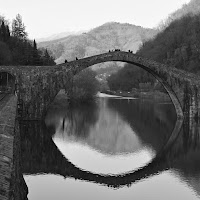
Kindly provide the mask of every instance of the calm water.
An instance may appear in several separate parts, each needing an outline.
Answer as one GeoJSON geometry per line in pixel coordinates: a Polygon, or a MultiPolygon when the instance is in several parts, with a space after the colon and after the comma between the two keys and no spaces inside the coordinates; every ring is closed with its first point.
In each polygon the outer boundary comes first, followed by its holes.
{"type": "Polygon", "coordinates": [[[79,199],[149,199],[183,199],[187,200],[200,199],[200,173],[199,126],[195,124],[189,127],[186,122],[177,139],[168,152],[163,153],[163,159],[156,159],[158,154],[166,143],[171,134],[176,122],[176,116],[174,108],[172,104],[164,102],[155,102],[150,100],[99,98],[95,103],[76,106],[71,106],[67,108],[53,108],[48,112],[45,120],[45,124],[37,122],[22,122],[21,126],[22,138],[22,166],[25,180],[29,189],[28,199],[33,200],[42,200],[46,199],[50,200],[79,199]]]}

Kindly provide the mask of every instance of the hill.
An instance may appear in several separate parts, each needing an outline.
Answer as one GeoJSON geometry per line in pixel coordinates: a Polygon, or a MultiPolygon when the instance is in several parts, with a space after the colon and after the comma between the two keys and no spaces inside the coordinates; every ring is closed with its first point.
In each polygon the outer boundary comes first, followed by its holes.
{"type": "Polygon", "coordinates": [[[35,41],[36,40],[32,41],[28,39],[28,34],[25,29],[24,23],[22,22],[22,18],[20,14],[18,14],[14,20],[13,18],[12,25],[12,29],[10,28],[9,23],[4,17],[0,16],[0,65],[25,65],[23,66],[30,65],[55,65],[54,59],[50,56],[49,52],[45,49],[38,49],[35,41]]]}
{"type": "MultiPolygon", "coordinates": [[[[143,43],[140,48],[137,52],[137,54],[159,62],[167,64],[174,67],[195,73],[200,74],[200,34],[200,0],[191,0],[189,3],[184,5],[179,9],[170,15],[167,22],[163,25],[165,25],[155,37],[143,43]]],[[[155,79],[151,78],[147,73],[140,69],[137,70],[126,64],[124,68],[120,70],[115,74],[111,75],[108,79],[108,84],[111,90],[116,90],[120,89],[125,90],[130,90],[134,87],[139,88],[140,83],[155,82],[155,79]],[[131,73],[131,79],[129,78],[131,73]]]]}
{"type": "Polygon", "coordinates": [[[161,21],[160,28],[163,29],[170,25],[170,23],[176,20],[180,19],[185,16],[188,15],[195,15],[200,13],[200,1],[198,0],[191,0],[188,4],[184,4],[181,8],[170,14],[168,18],[162,22],[161,21]]]}
{"type": "Polygon", "coordinates": [[[142,42],[154,37],[157,33],[157,30],[145,28],[129,24],[124,24],[113,22],[103,24],[103,25],[95,28],[88,32],[83,33],[80,35],[71,35],[60,39],[44,42],[39,43],[37,47],[42,47],[46,48],[51,51],[56,59],[56,63],[62,63],[66,59],[69,61],[74,60],[77,56],[77,58],[81,58],[98,54],[106,52],[113,49],[119,49],[127,51],[127,50],[131,50],[135,53],[137,51],[142,42]]]}
{"type": "Polygon", "coordinates": [[[200,58],[199,54],[200,50],[200,14],[192,16],[188,15],[178,20],[173,21],[165,30],[157,35],[153,40],[145,42],[141,48],[137,53],[142,56],[150,58],[156,61],[168,64],[174,67],[182,69],[188,71],[200,74],[200,58]]]}
{"type": "Polygon", "coordinates": [[[66,37],[70,35],[79,35],[83,33],[85,31],[80,31],[76,32],[72,31],[66,31],[68,32],[64,32],[53,34],[45,37],[39,38],[34,39],[37,41],[35,42],[43,42],[48,41],[55,40],[66,37]]]}

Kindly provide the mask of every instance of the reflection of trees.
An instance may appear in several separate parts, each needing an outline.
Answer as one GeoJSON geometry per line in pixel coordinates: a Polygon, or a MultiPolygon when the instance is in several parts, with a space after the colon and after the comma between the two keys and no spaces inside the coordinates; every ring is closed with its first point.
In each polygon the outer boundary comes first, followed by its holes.
{"type": "Polygon", "coordinates": [[[51,136],[46,128],[44,124],[37,122],[27,122],[20,125],[22,156],[22,167],[23,173],[28,174],[39,174],[43,173],[58,174],[64,177],[72,177],[76,179],[84,180],[107,185],[108,186],[116,187],[120,187],[124,185],[130,185],[135,182],[161,172],[165,170],[174,169],[178,172],[181,178],[185,181],[199,194],[200,174],[200,161],[199,152],[200,148],[199,125],[197,124],[193,124],[188,128],[187,128],[190,140],[189,144],[184,142],[185,138],[185,134],[182,131],[173,146],[164,154],[161,153],[162,157],[156,158],[151,163],[144,167],[133,172],[127,174],[110,176],[92,173],[85,171],[80,170],[66,159],[61,153],[52,140],[51,136]],[[185,152],[185,148],[187,149],[185,152]]]}
{"type": "Polygon", "coordinates": [[[103,154],[112,155],[128,154],[141,150],[142,146],[140,141],[131,128],[120,116],[117,112],[112,109],[108,109],[107,104],[107,99],[98,99],[98,109],[96,108],[96,104],[82,105],[70,107],[66,113],[60,121],[56,133],[55,138],[59,138],[67,144],[71,141],[75,141],[82,144],[86,145],[90,148],[103,154]]]}
{"type": "MultiPolygon", "coordinates": [[[[31,122],[21,122],[20,124],[21,144],[22,156],[21,154],[22,162],[22,172],[25,174],[31,174],[46,173],[57,174],[57,172],[62,168],[65,172],[64,166],[67,168],[74,165],[71,165],[67,160],[61,153],[58,149],[53,141],[51,136],[48,131],[44,123],[35,121],[31,122]]],[[[66,175],[68,174],[66,171],[66,175]]]]}
{"type": "Polygon", "coordinates": [[[48,133],[46,128],[43,123],[37,122],[31,122],[26,123],[21,123],[20,126],[21,136],[22,140],[21,144],[22,152],[22,172],[25,174],[45,174],[43,173],[52,174],[58,174],[64,177],[72,177],[76,179],[84,180],[102,184],[109,186],[115,187],[119,187],[125,185],[129,185],[137,180],[139,180],[157,173],[158,171],[162,171],[166,166],[164,161],[159,159],[160,165],[157,161],[135,172],[131,172],[124,175],[115,175],[111,176],[107,175],[96,174],[81,170],[74,165],[65,158],[56,146],[53,141],[51,137],[48,133]]]}
{"type": "Polygon", "coordinates": [[[96,122],[98,118],[98,107],[96,103],[97,102],[92,101],[88,103],[71,104],[67,109],[63,110],[63,108],[57,109],[52,113],[50,115],[47,113],[48,116],[45,120],[46,126],[47,124],[47,128],[51,133],[52,136],[56,131],[59,131],[59,133],[71,135],[78,137],[84,138],[88,136],[90,127],[94,125],[96,122]]]}
{"type": "Polygon", "coordinates": [[[143,143],[148,145],[152,147],[157,151],[163,146],[171,134],[175,124],[176,118],[175,110],[171,104],[157,104],[151,101],[131,100],[132,101],[125,100],[121,100],[109,99],[108,103],[108,107],[115,110],[119,112],[119,114],[123,117],[125,121],[127,121],[134,130],[136,130],[136,133],[143,143]]]}
{"type": "MultiPolygon", "coordinates": [[[[135,171],[126,174],[110,176],[92,173],[80,170],[67,159],[61,153],[54,143],[51,137],[55,132],[55,126],[51,126],[47,129],[43,123],[37,122],[26,122],[20,124],[22,156],[22,169],[24,174],[36,174],[45,173],[58,174],[64,177],[73,177],[76,179],[84,180],[107,185],[114,187],[120,187],[124,185],[130,185],[136,181],[143,179],[168,169],[178,172],[179,177],[199,194],[200,176],[200,159],[199,155],[200,151],[200,136],[199,129],[200,125],[192,121],[185,120],[182,131],[176,141],[168,150],[163,153],[161,152],[161,157],[157,157],[150,163],[146,166],[135,171]]],[[[170,131],[173,127],[173,115],[170,107],[162,105],[141,104],[137,101],[131,102],[131,101],[109,100],[108,105],[109,107],[118,111],[120,115],[136,129],[138,135],[144,143],[148,144],[158,151],[158,147],[162,146],[167,137],[171,133],[170,131]],[[126,105],[126,111],[122,111],[124,110],[126,105]],[[159,109],[160,105],[163,109],[159,109]],[[159,115],[157,116],[158,111],[159,110],[159,115]]],[[[68,119],[70,115],[74,112],[76,113],[71,119],[75,125],[81,127],[85,116],[87,119],[87,123],[91,125],[95,123],[93,117],[97,115],[97,109],[95,104],[92,112],[87,110],[93,106],[85,105],[83,108],[71,107],[71,111],[74,109],[72,113],[67,112],[65,119],[68,119]],[[86,112],[83,116],[76,117],[81,114],[80,112],[86,112]]],[[[79,128],[76,133],[69,133],[72,134],[77,134],[78,137],[85,137],[86,132],[88,125],[80,135],[79,128]]]]}
{"type": "Polygon", "coordinates": [[[73,135],[77,137],[84,138],[88,136],[90,127],[95,124],[98,119],[98,110],[97,106],[95,102],[89,102],[91,103],[76,104],[71,106],[66,114],[66,118],[62,119],[66,121],[66,123],[64,123],[64,132],[67,132],[68,135],[73,135]]]}
{"type": "Polygon", "coordinates": [[[174,169],[181,179],[183,181],[187,184],[188,184],[190,188],[194,189],[194,190],[200,197],[200,186],[199,188],[200,182],[200,133],[200,124],[196,123],[194,120],[185,118],[187,119],[184,120],[183,128],[173,147],[168,154],[168,159],[171,163],[170,164],[172,169],[174,169]]]}

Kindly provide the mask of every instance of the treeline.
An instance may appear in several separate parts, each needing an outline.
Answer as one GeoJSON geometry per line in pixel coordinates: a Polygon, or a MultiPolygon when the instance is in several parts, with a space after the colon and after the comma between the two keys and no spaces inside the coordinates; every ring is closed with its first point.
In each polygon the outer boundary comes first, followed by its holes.
{"type": "Polygon", "coordinates": [[[22,17],[18,14],[15,19],[13,19],[12,23],[12,27],[10,28],[8,21],[3,17],[0,16],[0,65],[55,65],[54,59],[53,58],[46,49],[38,49],[35,41],[36,40],[32,41],[28,39],[28,35],[25,29],[25,27],[22,21],[22,17]]]}
{"type": "MultiPolygon", "coordinates": [[[[173,67],[187,71],[198,74],[200,74],[200,15],[188,15],[179,19],[172,21],[164,30],[157,34],[155,38],[145,42],[143,44],[136,54],[156,61],[162,63],[169,65],[173,67]]],[[[111,75],[108,79],[108,84],[111,90],[118,90],[131,91],[131,88],[139,88],[139,83],[153,83],[156,79],[152,77],[149,73],[141,69],[137,69],[127,64],[124,68],[120,70],[115,74],[111,75]]]]}
{"type": "Polygon", "coordinates": [[[120,69],[117,73],[112,74],[111,76],[107,78],[108,85],[110,89],[111,90],[115,91],[119,90],[124,91],[132,91],[133,88],[139,88],[141,87],[141,83],[148,83],[151,85],[154,83],[155,79],[152,75],[144,71],[144,70],[130,64],[126,64],[124,68],[120,69]]]}
{"type": "Polygon", "coordinates": [[[162,63],[168,64],[174,67],[195,73],[200,74],[200,15],[188,15],[178,20],[173,21],[170,25],[161,32],[152,40],[145,42],[137,53],[142,56],[149,58],[162,63]]]}

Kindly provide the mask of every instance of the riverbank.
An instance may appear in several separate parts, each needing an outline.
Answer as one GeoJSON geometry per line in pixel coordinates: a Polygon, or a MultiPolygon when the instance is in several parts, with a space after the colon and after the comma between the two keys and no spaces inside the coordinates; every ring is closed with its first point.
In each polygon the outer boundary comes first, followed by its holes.
{"type": "Polygon", "coordinates": [[[96,97],[103,98],[110,98],[123,99],[121,98],[126,99],[137,99],[135,98],[130,96],[128,97],[129,96],[125,97],[127,96],[113,95],[99,92],[96,94],[96,97]]]}
{"type": "Polygon", "coordinates": [[[158,100],[171,101],[171,100],[168,94],[166,93],[165,93],[158,91],[139,92],[139,91],[134,92],[118,91],[117,92],[113,91],[106,91],[103,93],[111,96],[122,97],[126,98],[129,97],[134,98],[151,99],[158,100]]]}

